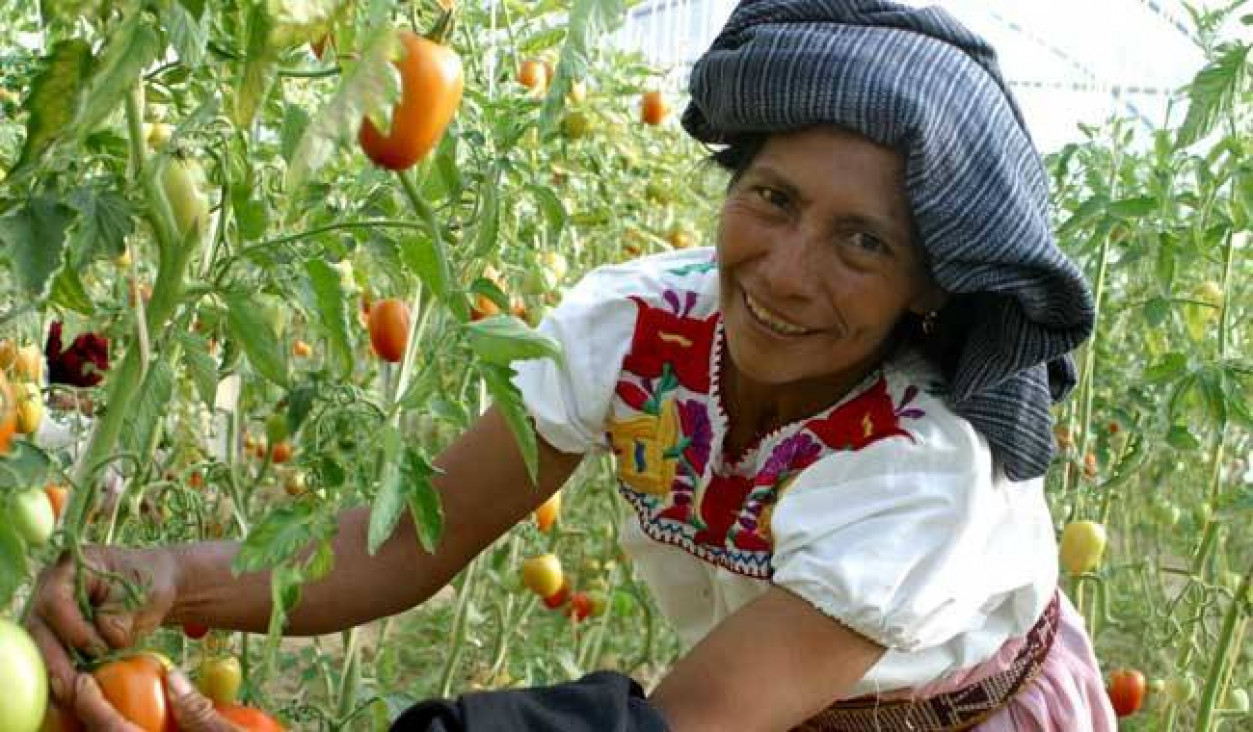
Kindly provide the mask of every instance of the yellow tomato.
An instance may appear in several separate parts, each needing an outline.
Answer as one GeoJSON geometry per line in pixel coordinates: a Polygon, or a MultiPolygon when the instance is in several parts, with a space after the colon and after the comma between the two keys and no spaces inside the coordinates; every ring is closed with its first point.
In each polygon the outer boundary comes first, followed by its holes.
{"type": "Polygon", "coordinates": [[[1079,521],[1066,525],[1060,543],[1060,560],[1063,567],[1074,576],[1095,570],[1101,563],[1107,542],[1106,530],[1102,524],[1091,521],[1079,521]]]}

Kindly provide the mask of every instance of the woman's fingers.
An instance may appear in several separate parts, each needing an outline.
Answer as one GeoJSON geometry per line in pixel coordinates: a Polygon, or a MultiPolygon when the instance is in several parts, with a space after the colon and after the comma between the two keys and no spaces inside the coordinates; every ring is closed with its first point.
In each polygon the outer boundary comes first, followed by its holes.
{"type": "Polygon", "coordinates": [[[104,696],[99,686],[89,674],[82,674],[78,678],[75,690],[74,710],[79,720],[92,732],[144,732],[141,728],[129,722],[117,712],[104,696]]]}
{"type": "Polygon", "coordinates": [[[212,702],[195,688],[181,671],[174,669],[167,673],[166,684],[174,718],[181,732],[241,732],[237,726],[220,716],[213,707],[212,702]]]}
{"type": "MultiPolygon", "coordinates": [[[[94,657],[108,652],[109,647],[94,627],[80,612],[74,593],[74,572],[69,557],[64,557],[41,578],[36,588],[33,614],[39,616],[53,633],[66,645],[94,657]]],[[[92,580],[88,578],[89,594],[92,580]]]]}

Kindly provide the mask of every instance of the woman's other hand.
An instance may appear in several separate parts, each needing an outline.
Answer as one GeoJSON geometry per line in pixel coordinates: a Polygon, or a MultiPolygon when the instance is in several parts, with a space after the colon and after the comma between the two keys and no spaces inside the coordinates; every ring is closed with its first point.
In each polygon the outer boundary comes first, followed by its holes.
{"type": "Polygon", "coordinates": [[[84,547],[82,588],[93,617],[89,619],[84,616],[76,599],[76,574],[73,560],[68,554],[42,572],[37,582],[31,611],[26,624],[46,663],[53,698],[68,708],[73,708],[75,692],[83,676],[77,672],[70,648],[94,659],[114,649],[128,648],[159,626],[171,607],[177,594],[179,567],[172,552],[161,549],[129,549],[114,547],[84,547]]]}

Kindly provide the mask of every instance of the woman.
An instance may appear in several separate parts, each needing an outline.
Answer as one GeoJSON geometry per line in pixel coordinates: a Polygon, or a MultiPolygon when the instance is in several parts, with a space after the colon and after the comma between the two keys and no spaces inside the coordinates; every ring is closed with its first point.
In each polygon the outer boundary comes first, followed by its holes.
{"type": "MultiPolygon", "coordinates": [[[[987,46],[938,9],[914,10],[879,0],[743,2],[695,69],[684,125],[698,140],[727,145],[716,158],[732,172],[714,249],[665,255],[592,272],[540,326],[565,346],[566,360],[521,363],[517,382],[540,434],[540,491],[501,489],[526,483],[524,467],[500,414],[491,410],[438,460],[448,530],[435,555],[421,553],[409,522],[372,558],[365,551],[367,514],[357,509],[341,516],[335,571],[304,591],[288,630],[293,634],[326,633],[408,608],[434,593],[477,553],[559,488],[589,450],[613,450],[622,494],[634,509],[622,541],[689,650],[646,700],[627,678],[607,673],[548,688],[487,693],[418,705],[397,722],[396,729],[711,730],[1113,730],[1114,722],[1081,620],[1056,588],[1055,544],[1040,479],[1052,458],[1049,405],[1070,390],[1074,373],[1066,356],[1092,329],[1091,298],[1081,276],[1051,240],[1043,170],[987,46]]],[[[125,610],[116,591],[100,585],[94,625],[77,615],[65,564],[44,575],[31,625],[49,663],[56,694],[103,728],[122,729],[89,681],[76,681],[61,643],[90,653],[127,645],[157,625],[189,622],[262,632],[269,615],[268,579],[228,571],[237,545],[227,542],[151,550],[99,549],[90,556],[102,567],[151,583],[144,607],[125,610]]],[[[191,732],[218,724],[200,698],[177,694],[191,732]]]]}

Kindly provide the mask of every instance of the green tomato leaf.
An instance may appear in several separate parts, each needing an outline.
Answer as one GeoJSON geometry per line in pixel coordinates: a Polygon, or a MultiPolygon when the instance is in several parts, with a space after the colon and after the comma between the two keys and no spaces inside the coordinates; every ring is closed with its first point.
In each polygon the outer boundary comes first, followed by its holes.
{"type": "Polygon", "coordinates": [[[72,247],[79,255],[78,262],[83,263],[97,257],[115,258],[125,251],[126,237],[133,233],[135,212],[130,203],[118,192],[102,187],[79,188],[70,198],[79,215],[71,236],[72,247]]]}
{"type": "Polygon", "coordinates": [[[95,310],[94,304],[90,296],[86,291],[78,275],[77,269],[73,267],[62,267],[54,280],[49,299],[54,304],[88,316],[94,314],[95,310]]]}
{"type": "Polygon", "coordinates": [[[410,235],[402,238],[399,243],[401,259],[407,268],[414,274],[442,301],[446,301],[449,293],[451,275],[447,262],[429,237],[424,236],[410,235]]]}
{"type": "Polygon", "coordinates": [[[1231,114],[1236,101],[1249,87],[1249,78],[1253,73],[1253,66],[1250,62],[1250,54],[1253,49],[1253,44],[1226,44],[1219,46],[1216,59],[1198,73],[1189,87],[1189,106],[1187,115],[1178,134],[1178,144],[1180,148],[1187,147],[1210,134],[1224,117],[1231,114]]]}
{"type": "Polygon", "coordinates": [[[54,143],[71,131],[81,95],[92,67],[92,55],[90,45],[82,40],[72,39],[57,42],[44,60],[44,68],[34,80],[24,105],[25,110],[29,113],[26,129],[26,139],[17,162],[9,173],[9,184],[15,184],[29,173],[54,143]]]}
{"type": "Polygon", "coordinates": [[[329,336],[332,349],[338,365],[339,373],[345,377],[351,373],[353,362],[353,351],[349,333],[349,313],[346,305],[348,298],[341,286],[339,272],[324,260],[317,258],[307,260],[305,266],[316,301],[318,318],[329,336]]]}
{"type": "Polygon", "coordinates": [[[474,256],[478,258],[485,257],[496,249],[498,244],[500,219],[498,191],[501,179],[499,168],[494,168],[480,189],[481,205],[474,237],[474,256]]]}
{"type": "Polygon", "coordinates": [[[301,106],[293,104],[287,104],[284,110],[284,116],[280,132],[280,147],[283,158],[289,165],[294,161],[298,146],[302,137],[308,128],[311,122],[308,112],[301,106]]]}
{"type": "Polygon", "coordinates": [[[508,366],[481,363],[478,368],[493,399],[493,406],[501,412],[513,433],[533,484],[538,485],[538,443],[533,428],[519,392],[512,382],[516,372],[508,366]]]}
{"type": "Polygon", "coordinates": [[[8,455],[0,459],[0,465],[4,465],[0,472],[0,490],[7,491],[22,490],[34,485],[44,485],[47,481],[47,475],[53,463],[49,455],[26,440],[13,442],[8,455]]]}
{"type": "Polygon", "coordinates": [[[379,487],[372,504],[368,528],[367,547],[369,554],[373,556],[392,534],[398,524],[406,503],[405,496],[407,488],[402,479],[402,473],[398,458],[403,447],[401,437],[395,428],[389,427],[376,437],[381,449],[381,471],[379,487]]]}
{"type": "Polygon", "coordinates": [[[216,362],[209,352],[207,338],[201,334],[178,331],[177,337],[183,350],[183,360],[186,370],[197,390],[199,396],[206,407],[212,410],[215,406],[219,379],[216,362]]]}
{"type": "Polygon", "coordinates": [[[167,30],[170,42],[182,63],[190,69],[195,69],[203,63],[209,35],[208,20],[202,4],[198,9],[194,9],[181,2],[174,2],[165,7],[162,13],[164,26],[167,30]]]}
{"type": "Polygon", "coordinates": [[[531,328],[516,317],[497,315],[464,325],[471,346],[479,357],[489,363],[503,366],[517,360],[549,358],[559,361],[564,357],[560,343],[531,328]]]}
{"type": "Polygon", "coordinates": [[[406,448],[401,473],[402,479],[408,487],[407,499],[409,508],[414,518],[419,540],[424,549],[429,553],[433,553],[441,540],[444,530],[444,515],[439,495],[431,480],[436,470],[427,462],[420,452],[412,448],[406,448]]]}
{"type": "Polygon", "coordinates": [[[231,113],[232,121],[240,128],[250,128],[258,110],[262,105],[277,77],[278,60],[277,53],[278,49],[269,42],[272,27],[272,23],[264,3],[257,2],[252,5],[246,20],[247,35],[246,56],[236,83],[231,113]]]}
{"type": "Polygon", "coordinates": [[[264,377],[277,384],[286,386],[288,382],[288,367],[285,350],[280,346],[280,335],[268,316],[268,309],[262,305],[258,299],[246,293],[234,293],[226,298],[228,308],[227,325],[232,338],[242,344],[244,352],[252,366],[264,377]]]}
{"type": "Polygon", "coordinates": [[[530,186],[532,193],[536,196],[537,202],[544,216],[548,229],[549,240],[554,243],[558,240],[568,218],[565,208],[560,200],[549,188],[538,186],[530,186]]]}
{"type": "Polygon", "coordinates": [[[279,565],[292,559],[312,542],[327,538],[335,529],[335,518],[312,503],[302,501],[270,509],[252,529],[243,543],[232,565],[232,571],[237,575],[247,572],[261,571],[279,565]]]}
{"type": "Polygon", "coordinates": [[[1161,205],[1157,198],[1150,196],[1141,196],[1117,201],[1109,203],[1106,210],[1110,216],[1126,219],[1135,219],[1143,217],[1159,209],[1161,205]]]}
{"type": "Polygon", "coordinates": [[[337,146],[351,146],[355,143],[362,120],[368,112],[392,104],[399,96],[398,74],[390,61],[397,49],[396,33],[389,25],[381,24],[366,32],[359,61],[346,67],[340,78],[340,85],[332,97],[314,116],[314,120],[303,133],[287,172],[285,188],[290,191],[296,191],[309,176],[328,162],[337,146]]]}
{"type": "Polygon", "coordinates": [[[1200,448],[1201,444],[1186,426],[1177,424],[1172,426],[1169,430],[1166,436],[1166,441],[1174,448],[1181,451],[1190,451],[1200,448]]]}
{"type": "MultiPolygon", "coordinates": [[[[25,544],[17,532],[16,521],[6,515],[0,523],[0,605],[8,606],[18,588],[26,583],[28,576],[28,567],[26,557],[25,544]]],[[[9,510],[6,504],[3,509],[9,510]]]]}
{"type": "Polygon", "coordinates": [[[1184,375],[1188,368],[1188,358],[1184,353],[1172,352],[1162,357],[1160,361],[1146,369],[1144,373],[1144,378],[1151,383],[1159,383],[1172,381],[1184,375]]]}
{"type": "Polygon", "coordinates": [[[14,267],[18,285],[32,298],[41,299],[46,295],[51,276],[62,266],[65,248],[66,230],[72,220],[72,209],[52,199],[42,197],[31,200],[26,207],[15,210],[0,220],[0,241],[5,244],[14,267]]]}
{"type": "Polygon", "coordinates": [[[156,58],[162,47],[157,30],[148,24],[143,13],[134,11],[117,28],[108,40],[98,61],[77,117],[73,124],[80,138],[84,138],[108,116],[119,107],[142,73],[156,58]]]}

